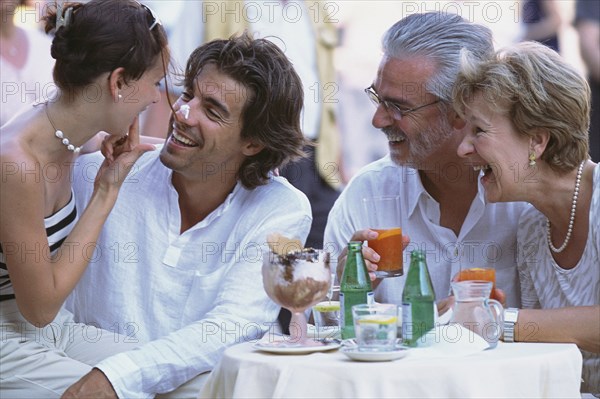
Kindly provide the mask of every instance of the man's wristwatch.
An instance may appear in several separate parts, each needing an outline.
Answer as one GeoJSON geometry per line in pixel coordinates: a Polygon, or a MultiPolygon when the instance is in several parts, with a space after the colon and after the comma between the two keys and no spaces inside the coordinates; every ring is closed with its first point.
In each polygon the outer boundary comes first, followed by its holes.
{"type": "Polygon", "coordinates": [[[503,341],[507,343],[514,343],[514,333],[515,325],[517,321],[518,317],[519,309],[515,308],[508,308],[504,310],[503,337],[503,341]]]}

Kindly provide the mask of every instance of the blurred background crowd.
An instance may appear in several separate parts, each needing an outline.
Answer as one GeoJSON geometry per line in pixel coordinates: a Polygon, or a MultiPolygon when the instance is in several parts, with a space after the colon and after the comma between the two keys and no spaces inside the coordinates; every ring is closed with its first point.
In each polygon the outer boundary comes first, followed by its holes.
{"type": "MultiPolygon", "coordinates": [[[[298,13],[304,11],[310,19],[325,21],[334,28],[334,37],[328,38],[334,46],[335,83],[326,86],[321,82],[321,101],[330,102],[335,109],[341,147],[340,170],[342,186],[364,165],[387,154],[386,137],[370,125],[373,109],[362,89],[370,85],[375,75],[380,57],[380,41],[385,28],[411,13],[441,10],[457,14],[492,28],[498,46],[525,40],[538,40],[554,48],[583,74],[592,78],[598,87],[599,65],[598,22],[593,14],[576,15],[577,0],[432,1],[378,1],[374,0],[306,1],[303,9],[296,7],[297,1],[282,1],[280,10],[270,6],[273,18],[282,18],[286,23],[300,21],[298,13]],[[588,47],[594,54],[581,53],[588,47]]],[[[46,96],[52,87],[51,76],[52,60],[49,55],[51,40],[41,32],[40,17],[53,3],[45,0],[0,0],[2,6],[1,53],[0,65],[2,84],[1,120],[2,125],[24,103],[33,101],[36,96],[46,96]]],[[[264,5],[271,2],[247,1],[237,11],[233,2],[205,2],[194,0],[154,0],[142,1],[155,10],[169,34],[175,65],[182,66],[192,49],[199,45],[203,39],[203,22],[208,14],[238,12],[253,23],[266,17],[264,5]],[[256,11],[263,7],[262,17],[257,17],[256,11]]],[[[165,135],[167,131],[158,106],[146,112],[156,115],[146,115],[142,131],[149,135],[165,135]]],[[[600,161],[599,126],[592,123],[591,153],[594,161],[600,161]]],[[[301,46],[290,45],[290,41],[303,42],[304,36],[291,34],[280,43],[288,49],[301,46]]],[[[314,98],[317,87],[306,84],[305,89],[307,99],[314,98]]],[[[597,0],[578,0],[590,4],[597,9],[597,0]]],[[[594,104],[594,118],[598,120],[598,106],[594,104]]],[[[275,33],[266,31],[267,37],[275,33]]]]}

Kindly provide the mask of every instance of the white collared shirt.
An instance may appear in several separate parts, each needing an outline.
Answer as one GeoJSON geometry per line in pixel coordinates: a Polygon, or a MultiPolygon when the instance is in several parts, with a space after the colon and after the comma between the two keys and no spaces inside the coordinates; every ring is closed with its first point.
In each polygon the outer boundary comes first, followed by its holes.
{"type": "MultiPolygon", "coordinates": [[[[238,184],[224,202],[201,222],[181,234],[178,195],[171,183],[172,172],[158,160],[158,150],[142,155],[121,188],[117,202],[105,224],[87,270],[69,300],[69,306],[78,321],[95,325],[140,340],[141,348],[111,357],[96,365],[109,378],[119,397],[153,397],[156,393],[169,392],[200,373],[211,371],[227,346],[259,337],[275,322],[279,307],[268,298],[263,288],[261,270],[267,234],[277,232],[305,240],[312,221],[310,206],[305,196],[280,177],[272,177],[268,184],[249,190],[238,184]]],[[[83,209],[91,196],[94,176],[104,157],[97,153],[79,157],[75,166],[74,181],[77,203],[83,209]]]]}
{"type": "MultiPolygon", "coordinates": [[[[354,232],[369,227],[362,209],[362,198],[370,196],[397,195],[401,196],[401,206],[403,234],[410,236],[411,242],[404,252],[404,276],[384,279],[375,290],[375,299],[379,302],[402,304],[402,292],[406,275],[410,262],[410,252],[414,249],[425,250],[427,263],[437,301],[446,297],[451,293],[450,280],[462,268],[493,266],[496,270],[496,283],[506,294],[506,306],[520,306],[520,292],[515,254],[517,223],[519,216],[528,205],[524,203],[486,203],[481,185],[472,203],[458,236],[450,229],[440,226],[440,206],[424,188],[416,169],[395,165],[389,155],[366,166],[357,173],[342,193],[330,212],[325,232],[324,248],[333,252],[332,259],[336,260],[339,253],[347,244],[354,232]]],[[[479,178],[474,173],[473,178],[479,178]]]]}

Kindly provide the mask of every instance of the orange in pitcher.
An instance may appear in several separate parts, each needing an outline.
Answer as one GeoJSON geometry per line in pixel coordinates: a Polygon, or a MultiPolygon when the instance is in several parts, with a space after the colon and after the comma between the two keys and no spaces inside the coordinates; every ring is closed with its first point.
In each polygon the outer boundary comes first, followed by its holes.
{"type": "Polygon", "coordinates": [[[403,266],[402,247],[402,228],[394,228],[390,229],[371,229],[379,233],[378,238],[368,241],[368,246],[378,253],[381,258],[378,263],[378,271],[386,272],[389,271],[399,271],[398,275],[402,275],[403,266]]]}
{"type": "Polygon", "coordinates": [[[495,269],[491,268],[471,268],[469,269],[465,269],[460,271],[457,278],[458,281],[475,280],[484,281],[488,281],[493,283],[492,292],[489,298],[499,300],[495,296],[495,291],[496,286],[495,281],[495,269]]]}

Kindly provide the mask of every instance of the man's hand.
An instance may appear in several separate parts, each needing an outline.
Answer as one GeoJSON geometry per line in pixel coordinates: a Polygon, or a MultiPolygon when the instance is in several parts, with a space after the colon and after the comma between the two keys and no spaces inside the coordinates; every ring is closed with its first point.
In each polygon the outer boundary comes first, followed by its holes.
{"type": "Polygon", "coordinates": [[[118,397],[108,378],[98,369],[95,368],[66,390],[62,397],[63,399],[76,398],[114,399],[118,399],[118,397]]]}
{"type": "Polygon", "coordinates": [[[441,300],[437,301],[438,315],[441,316],[443,315],[454,306],[455,300],[454,301],[454,296],[448,296],[448,297],[441,300]]]}
{"type": "MultiPolygon", "coordinates": [[[[380,255],[371,248],[363,246],[362,253],[372,282],[376,280],[375,272],[377,269],[377,263],[380,259],[380,255]]],[[[374,230],[366,229],[362,230],[356,231],[351,238],[350,241],[366,241],[374,239],[378,237],[378,233],[374,230]]],[[[341,281],[341,278],[346,261],[347,253],[347,247],[345,247],[338,258],[338,265],[336,270],[338,281],[341,281]]],[[[403,251],[410,241],[409,237],[402,235],[403,245],[403,251]]],[[[372,287],[375,288],[376,284],[372,287]]]]}

